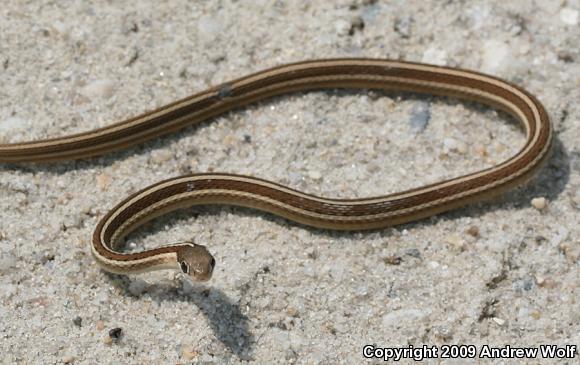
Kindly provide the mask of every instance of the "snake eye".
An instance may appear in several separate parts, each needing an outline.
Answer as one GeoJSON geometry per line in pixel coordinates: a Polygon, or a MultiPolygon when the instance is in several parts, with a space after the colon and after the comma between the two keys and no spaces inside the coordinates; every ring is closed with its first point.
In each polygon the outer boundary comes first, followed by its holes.
{"type": "Polygon", "coordinates": [[[183,273],[188,274],[189,274],[190,268],[189,270],[189,266],[185,261],[181,261],[180,263],[180,267],[183,273]]]}

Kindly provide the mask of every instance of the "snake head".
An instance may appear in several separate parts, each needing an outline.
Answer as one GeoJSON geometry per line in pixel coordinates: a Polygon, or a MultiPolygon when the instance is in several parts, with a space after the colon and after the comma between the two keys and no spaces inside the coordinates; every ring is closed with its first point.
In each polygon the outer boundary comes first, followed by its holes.
{"type": "Polygon", "coordinates": [[[182,272],[186,274],[194,281],[200,282],[207,281],[211,278],[215,264],[215,259],[209,252],[205,246],[192,243],[186,243],[181,246],[177,252],[177,258],[178,264],[182,272]]]}

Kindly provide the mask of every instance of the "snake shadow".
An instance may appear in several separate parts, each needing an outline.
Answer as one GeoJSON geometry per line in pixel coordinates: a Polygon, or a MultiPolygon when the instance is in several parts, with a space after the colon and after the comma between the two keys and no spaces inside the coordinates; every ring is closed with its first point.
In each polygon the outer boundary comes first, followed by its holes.
{"type": "MultiPolygon", "coordinates": [[[[200,310],[207,319],[209,325],[217,340],[221,342],[234,355],[241,360],[251,360],[252,344],[256,341],[249,328],[248,317],[240,310],[240,303],[235,303],[221,290],[214,287],[210,288],[205,286],[186,283],[187,278],[182,280],[183,286],[179,287],[165,282],[150,284],[142,293],[135,293],[130,288],[131,284],[140,279],[123,275],[113,274],[103,271],[106,277],[114,287],[119,288],[126,296],[139,297],[145,294],[158,303],[167,302],[183,302],[194,305],[200,310]]],[[[227,354],[216,355],[220,361],[227,361],[227,354]]],[[[188,315],[183,313],[179,315],[188,315]]]]}

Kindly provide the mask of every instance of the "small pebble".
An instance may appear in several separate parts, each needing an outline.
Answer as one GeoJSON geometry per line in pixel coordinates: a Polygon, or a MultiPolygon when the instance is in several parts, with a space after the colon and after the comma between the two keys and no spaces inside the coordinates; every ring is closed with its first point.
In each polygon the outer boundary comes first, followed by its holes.
{"type": "Polygon", "coordinates": [[[97,186],[99,190],[104,191],[107,189],[110,184],[111,180],[110,176],[104,173],[102,173],[96,176],[96,180],[97,186]]]}
{"type": "MultiPolygon", "coordinates": [[[[552,289],[556,287],[557,285],[557,284],[553,279],[549,278],[541,278],[541,282],[542,283],[538,282],[538,286],[541,288],[552,289]]],[[[538,279],[535,280],[538,281],[538,279]]]]}
{"type": "Polygon", "coordinates": [[[28,300],[28,303],[41,307],[48,307],[46,306],[50,305],[50,300],[45,297],[38,297],[28,300]]]}
{"type": "Polygon", "coordinates": [[[465,242],[463,238],[457,234],[453,234],[449,236],[448,236],[446,241],[453,246],[458,249],[463,250],[465,246],[465,242]]]}
{"type": "Polygon", "coordinates": [[[497,324],[500,326],[501,326],[505,325],[506,321],[503,319],[497,317],[493,317],[492,320],[497,324]]]}
{"type": "Polygon", "coordinates": [[[102,331],[105,327],[104,321],[100,320],[96,322],[96,328],[98,331],[102,331]]]}
{"type": "Polygon", "coordinates": [[[62,358],[62,362],[65,364],[70,364],[74,362],[75,358],[72,356],[66,356],[62,358]]]}
{"type": "Polygon", "coordinates": [[[192,360],[199,356],[199,352],[194,350],[190,350],[190,349],[184,346],[182,349],[181,354],[184,359],[188,361],[192,360]]]}
{"type": "Polygon", "coordinates": [[[401,309],[387,312],[382,318],[382,327],[399,327],[403,325],[403,323],[416,323],[422,321],[428,317],[429,312],[416,309],[401,309]]]}
{"type": "Polygon", "coordinates": [[[580,260],[580,247],[577,245],[571,245],[571,244],[567,242],[559,244],[559,248],[564,254],[568,261],[573,264],[580,260]]]}
{"type": "Polygon", "coordinates": [[[400,256],[394,255],[389,255],[391,256],[387,256],[384,260],[385,263],[389,265],[400,265],[402,261],[402,259],[400,256]]]}
{"type": "Polygon", "coordinates": [[[410,124],[413,129],[419,132],[421,132],[425,130],[431,117],[429,104],[425,102],[415,104],[411,112],[410,124]]]}
{"type": "Polygon", "coordinates": [[[108,80],[97,80],[90,83],[83,87],[80,91],[81,94],[89,98],[100,98],[107,99],[113,96],[115,89],[115,85],[112,81],[108,80]]]}
{"type": "Polygon", "coordinates": [[[79,316],[78,316],[73,319],[73,323],[78,327],[81,327],[82,325],[82,318],[79,316]]]}
{"type": "Polygon", "coordinates": [[[547,200],[543,197],[540,197],[532,199],[531,204],[535,209],[540,210],[544,210],[547,206],[547,200]]]}
{"type": "Polygon", "coordinates": [[[416,248],[408,248],[410,249],[406,249],[404,252],[406,255],[417,258],[421,258],[421,254],[419,250],[416,248]]]}
{"type": "Polygon", "coordinates": [[[475,152],[481,157],[487,157],[489,153],[488,152],[486,147],[482,145],[477,145],[475,148],[475,152]]]}
{"type": "Polygon", "coordinates": [[[434,334],[436,338],[437,338],[444,341],[448,341],[452,339],[453,337],[453,330],[447,327],[437,327],[439,328],[435,328],[434,334]]]}
{"type": "Polygon", "coordinates": [[[291,316],[294,317],[299,317],[299,313],[297,309],[294,307],[289,307],[286,309],[286,313],[291,316]]]}
{"type": "Polygon", "coordinates": [[[467,151],[467,146],[464,142],[448,137],[450,138],[445,138],[443,141],[443,151],[445,154],[449,154],[451,152],[457,152],[461,154],[465,154],[467,151]]]}
{"type": "Polygon", "coordinates": [[[309,173],[308,174],[311,179],[316,180],[320,180],[322,179],[322,175],[319,171],[313,170],[314,171],[309,171],[309,173]]]}
{"type": "Polygon", "coordinates": [[[346,35],[350,34],[351,27],[351,23],[349,21],[342,19],[338,19],[334,24],[335,30],[337,34],[342,35],[346,35]]]}
{"type": "Polygon", "coordinates": [[[473,225],[469,227],[466,232],[471,236],[476,238],[480,236],[479,228],[477,226],[473,225]]]}
{"type": "Polygon", "coordinates": [[[238,141],[238,137],[232,134],[229,134],[223,138],[222,142],[224,145],[231,146],[237,145],[238,141]]]}
{"type": "Polygon", "coordinates": [[[172,153],[168,150],[157,150],[152,153],[151,157],[151,161],[156,164],[161,164],[170,160],[172,156],[172,153]]]}
{"type": "Polygon", "coordinates": [[[117,341],[121,338],[122,334],[122,328],[117,327],[110,330],[109,331],[109,336],[112,340],[117,341]]]}
{"type": "Polygon", "coordinates": [[[379,99],[381,95],[376,91],[374,90],[369,90],[367,93],[367,95],[370,99],[374,101],[379,99]]]}
{"type": "Polygon", "coordinates": [[[462,141],[459,141],[459,143],[457,147],[457,152],[461,154],[466,154],[468,150],[467,144],[462,141]]]}

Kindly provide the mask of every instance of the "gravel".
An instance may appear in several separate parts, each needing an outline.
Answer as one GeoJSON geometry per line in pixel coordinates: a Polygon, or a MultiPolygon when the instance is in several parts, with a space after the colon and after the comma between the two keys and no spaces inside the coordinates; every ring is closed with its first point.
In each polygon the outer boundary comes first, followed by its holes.
{"type": "Polygon", "coordinates": [[[128,277],[105,274],[90,256],[90,236],[99,219],[125,196],[154,182],[185,173],[214,171],[253,175],[313,194],[339,198],[374,196],[408,189],[484,169],[512,156],[525,141],[517,125],[507,115],[473,103],[398,93],[328,91],[288,95],[225,114],[199,126],[130,149],[91,160],[45,165],[0,165],[0,348],[2,364],[114,364],[293,363],[302,364],[361,363],[363,345],[389,346],[458,344],[530,346],[540,344],[580,344],[577,317],[580,310],[578,276],[580,155],[580,83],[578,1],[484,2],[396,1],[197,2],[185,1],[122,3],[98,0],[66,4],[52,1],[7,2],[0,11],[0,142],[13,142],[64,135],[105,126],[248,73],[284,63],[319,57],[374,57],[421,61],[489,72],[526,88],[543,102],[557,129],[553,158],[532,184],[487,202],[400,227],[365,233],[343,233],[309,229],[250,209],[226,207],[197,207],[162,217],[128,237],[128,247],[135,250],[190,240],[207,245],[218,261],[213,280],[205,285],[193,285],[177,272],[157,272],[128,277]],[[113,342],[108,331],[123,328],[113,342]]]}

